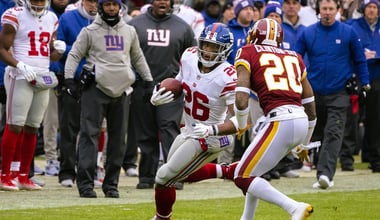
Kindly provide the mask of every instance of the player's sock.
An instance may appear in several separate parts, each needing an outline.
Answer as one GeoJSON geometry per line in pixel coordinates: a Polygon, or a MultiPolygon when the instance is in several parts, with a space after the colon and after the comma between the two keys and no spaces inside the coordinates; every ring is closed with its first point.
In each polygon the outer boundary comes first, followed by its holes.
{"type": "Polygon", "coordinates": [[[11,170],[10,168],[12,178],[14,179],[15,178],[18,176],[20,170],[21,152],[21,144],[23,140],[23,137],[24,131],[20,131],[22,132],[19,134],[18,140],[16,145],[16,149],[14,155],[13,160],[11,164],[11,170]]]}
{"type": "Polygon", "coordinates": [[[172,209],[173,205],[175,202],[176,198],[176,194],[175,187],[173,186],[171,187],[155,187],[155,194],[156,212],[156,216],[160,219],[170,219],[172,213],[172,209]]]}
{"type": "Polygon", "coordinates": [[[30,166],[32,161],[33,160],[36,146],[37,136],[35,133],[25,133],[24,131],[23,140],[21,144],[21,157],[20,172],[21,174],[25,174],[29,173],[30,166]]]}
{"type": "Polygon", "coordinates": [[[101,160],[105,144],[105,131],[101,131],[100,136],[99,134],[98,147],[97,162],[97,166],[99,167],[103,167],[101,165],[101,160]]]}
{"type": "Polygon", "coordinates": [[[255,177],[248,188],[248,193],[249,193],[258,198],[277,205],[281,207],[285,210],[291,215],[297,207],[298,203],[298,202],[290,198],[273,187],[269,182],[264,179],[260,177],[255,177]]]}
{"type": "Polygon", "coordinates": [[[188,176],[184,181],[187,182],[196,182],[207,179],[216,178],[217,176],[217,164],[213,163],[210,163],[206,164],[198,170],[188,176]]]}
{"type": "Polygon", "coordinates": [[[105,131],[101,131],[99,136],[98,145],[98,152],[103,152],[103,151],[105,144],[105,131]]]}
{"type": "Polygon", "coordinates": [[[2,174],[5,175],[10,175],[10,171],[11,163],[13,160],[16,149],[17,142],[19,138],[19,134],[10,130],[6,124],[3,135],[2,140],[1,149],[2,161],[1,165],[2,169],[2,174]]]}
{"type": "Polygon", "coordinates": [[[251,194],[250,193],[246,193],[245,198],[245,203],[243,213],[241,217],[241,219],[254,219],[254,214],[255,216],[256,209],[258,205],[259,199],[251,194]]]}

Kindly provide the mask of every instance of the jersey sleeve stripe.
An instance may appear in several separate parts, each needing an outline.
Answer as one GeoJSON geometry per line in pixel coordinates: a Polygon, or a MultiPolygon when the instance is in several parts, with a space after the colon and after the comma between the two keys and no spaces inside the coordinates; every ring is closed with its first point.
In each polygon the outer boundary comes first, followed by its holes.
{"type": "Polygon", "coordinates": [[[18,28],[19,25],[18,20],[16,17],[8,15],[9,14],[5,14],[3,17],[2,23],[5,24],[9,24],[18,28]]]}
{"type": "Polygon", "coordinates": [[[248,72],[251,72],[249,61],[248,63],[247,61],[243,59],[239,59],[235,61],[235,67],[237,70],[237,67],[241,65],[246,68],[248,72]]]}

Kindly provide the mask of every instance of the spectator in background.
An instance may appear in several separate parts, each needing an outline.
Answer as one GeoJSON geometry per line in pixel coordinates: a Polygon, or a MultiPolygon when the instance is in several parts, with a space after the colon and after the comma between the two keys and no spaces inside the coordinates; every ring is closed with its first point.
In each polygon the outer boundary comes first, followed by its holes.
{"type": "Polygon", "coordinates": [[[265,1],[263,0],[253,0],[254,7],[253,10],[253,18],[254,22],[258,21],[259,19],[263,18],[265,7],[265,1]]]}
{"type": "Polygon", "coordinates": [[[340,22],[335,19],[339,6],[339,0],[318,0],[318,9],[321,18],[320,21],[306,28],[301,34],[295,48],[297,52],[303,55],[307,54],[309,59],[308,78],[314,91],[316,103],[317,116],[318,120],[313,135],[312,139],[321,141],[317,165],[317,182],[312,186],[316,188],[326,189],[334,185],[333,179],[336,171],[337,161],[342,144],[344,130],[346,122],[347,110],[350,104],[350,97],[345,88],[347,82],[352,76],[355,69],[364,89],[369,90],[370,88],[367,64],[363,48],[356,32],[351,26],[340,22]]]}
{"type": "Polygon", "coordinates": [[[299,0],[284,0],[283,7],[282,6],[283,12],[283,17],[282,26],[284,30],[284,41],[282,45],[283,48],[286,49],[294,50],[294,47],[298,38],[300,34],[305,28],[305,26],[301,24],[301,19],[298,14],[300,10],[301,6],[299,0]]]}
{"type": "MultiPolygon", "coordinates": [[[[64,84],[64,70],[67,57],[82,28],[87,26],[92,23],[96,16],[97,12],[97,0],[81,0],[80,4],[63,14],[60,19],[57,34],[57,38],[66,42],[67,46],[64,56],[59,61],[59,65],[56,71],[58,76],[62,78],[59,92],[58,103],[60,135],[60,169],[58,177],[58,180],[61,185],[65,187],[72,187],[76,178],[77,150],[77,138],[80,127],[80,111],[81,113],[79,93],[75,91],[68,91],[64,84]]],[[[79,88],[79,78],[83,69],[83,65],[87,62],[83,58],[80,62],[73,77],[75,86],[79,88]]]]}
{"type": "Polygon", "coordinates": [[[232,1],[226,1],[222,8],[222,15],[219,21],[220,22],[227,25],[229,21],[236,17],[235,16],[234,9],[232,1]]]}
{"type": "Polygon", "coordinates": [[[207,26],[210,24],[217,22],[219,20],[220,20],[222,9],[222,8],[221,4],[219,0],[205,0],[204,3],[204,8],[201,12],[202,15],[204,19],[205,24],[203,25],[207,26]]]}
{"type": "Polygon", "coordinates": [[[380,173],[380,138],[379,134],[380,128],[380,34],[379,11],[380,4],[378,0],[364,0],[362,7],[363,8],[364,16],[352,21],[352,26],[357,32],[364,48],[366,58],[370,77],[371,90],[366,93],[365,106],[365,139],[367,143],[368,158],[370,163],[370,168],[373,172],[380,173]]]}
{"type": "Polygon", "coordinates": [[[230,21],[227,26],[233,35],[233,39],[234,41],[232,51],[227,60],[229,63],[233,65],[234,63],[235,56],[238,49],[245,45],[246,45],[246,40],[249,29],[253,26],[254,23],[253,18],[253,9],[254,5],[252,1],[253,0],[239,0],[234,7],[234,12],[236,17],[231,20],[230,21]]]}
{"type": "MultiPolygon", "coordinates": [[[[170,147],[174,139],[180,132],[179,126],[182,115],[184,102],[182,98],[178,98],[173,102],[160,106],[153,106],[149,101],[151,95],[153,90],[153,85],[147,85],[141,80],[135,81],[135,89],[131,98],[131,114],[134,121],[137,145],[141,151],[141,156],[139,164],[139,182],[135,188],[142,189],[153,188],[160,155],[160,147],[163,153],[163,160],[166,161],[170,147]]],[[[193,31],[187,23],[177,16],[170,14],[171,9],[170,0],[154,0],[151,7],[149,7],[145,13],[132,19],[129,24],[135,27],[139,39],[140,45],[143,51],[154,79],[154,83],[158,83],[167,78],[175,77],[179,70],[179,61],[182,53],[188,48],[197,44],[195,40],[193,31]]]]}
{"type": "MultiPolygon", "coordinates": [[[[49,103],[46,110],[43,121],[43,130],[44,150],[46,162],[45,171],[45,175],[50,176],[57,176],[59,172],[58,152],[57,141],[58,129],[59,125],[58,118],[58,110],[56,92],[59,87],[53,89],[49,89],[49,103]]],[[[50,6],[50,10],[55,13],[58,18],[64,13],[66,7],[69,3],[69,0],[51,0],[50,6]]],[[[51,62],[49,70],[57,74],[59,69],[55,66],[59,65],[58,61],[54,62],[51,62]]]]}

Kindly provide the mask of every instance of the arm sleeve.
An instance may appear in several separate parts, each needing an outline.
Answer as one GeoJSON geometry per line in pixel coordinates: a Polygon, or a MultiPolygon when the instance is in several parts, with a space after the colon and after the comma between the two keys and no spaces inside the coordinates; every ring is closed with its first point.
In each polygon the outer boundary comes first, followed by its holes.
{"type": "Polygon", "coordinates": [[[65,76],[65,79],[70,78],[74,78],[75,72],[81,59],[87,54],[90,43],[89,34],[86,28],[85,28],[80,31],[80,32],[77,39],[73,45],[69,53],[65,64],[65,68],[64,72],[65,76]]]}
{"type": "Polygon", "coordinates": [[[135,67],[138,73],[144,81],[153,81],[153,76],[152,78],[151,72],[147,63],[144,55],[140,47],[138,36],[134,28],[132,28],[132,36],[133,36],[131,40],[131,49],[130,53],[132,65],[135,67]]]}
{"type": "Polygon", "coordinates": [[[350,48],[352,56],[353,61],[358,73],[358,75],[363,86],[364,85],[369,84],[369,74],[368,70],[367,61],[364,53],[364,49],[357,34],[355,30],[351,28],[350,48]]]}

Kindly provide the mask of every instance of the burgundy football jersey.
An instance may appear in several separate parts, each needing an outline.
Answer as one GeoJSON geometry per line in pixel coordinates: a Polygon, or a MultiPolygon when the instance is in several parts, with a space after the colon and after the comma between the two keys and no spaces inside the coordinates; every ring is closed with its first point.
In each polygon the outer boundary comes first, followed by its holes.
{"type": "Polygon", "coordinates": [[[306,68],[301,56],[294,51],[281,49],[276,47],[264,45],[256,45],[253,44],[242,47],[237,53],[235,61],[235,66],[243,65],[247,70],[251,72],[251,89],[256,92],[260,102],[261,107],[266,115],[271,110],[276,107],[284,105],[296,105],[301,106],[301,99],[302,89],[301,80],[306,77],[306,68]]]}

